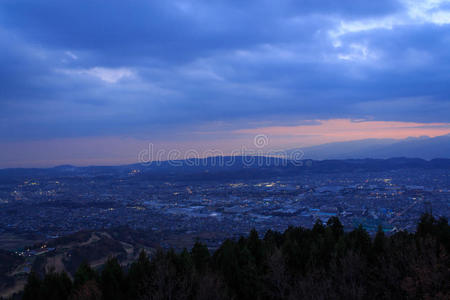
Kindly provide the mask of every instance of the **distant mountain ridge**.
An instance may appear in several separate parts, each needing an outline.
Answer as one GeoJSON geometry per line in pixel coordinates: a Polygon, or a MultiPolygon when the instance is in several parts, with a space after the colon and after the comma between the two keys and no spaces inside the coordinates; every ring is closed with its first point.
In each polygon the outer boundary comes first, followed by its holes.
{"type": "MultiPolygon", "coordinates": [[[[378,159],[385,159],[395,157],[419,158],[428,160],[438,158],[450,158],[450,134],[434,137],[428,137],[424,136],[416,138],[409,138],[401,140],[389,139],[369,139],[341,142],[329,143],[310,147],[300,148],[304,153],[304,158],[317,160],[334,159],[363,159],[367,158],[378,159]]],[[[289,149],[288,153],[300,150],[298,149],[289,149]]]]}
{"type": "Polygon", "coordinates": [[[198,159],[156,162],[150,165],[140,164],[117,166],[99,166],[62,168],[58,167],[45,169],[0,169],[0,184],[18,184],[25,181],[44,179],[60,180],[65,179],[82,181],[88,178],[107,179],[114,179],[168,181],[191,181],[248,179],[264,179],[280,177],[297,176],[303,174],[313,174],[355,172],[373,172],[406,169],[450,169],[450,159],[438,159],[426,160],[418,158],[409,158],[401,157],[385,159],[358,159],[298,160],[293,161],[275,157],[240,157],[218,157],[198,159]]]}

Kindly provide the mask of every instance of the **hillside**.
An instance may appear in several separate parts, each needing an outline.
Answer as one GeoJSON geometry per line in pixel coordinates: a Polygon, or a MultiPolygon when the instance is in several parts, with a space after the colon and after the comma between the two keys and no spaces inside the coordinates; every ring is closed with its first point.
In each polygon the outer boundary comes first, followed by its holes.
{"type": "MultiPolygon", "coordinates": [[[[428,160],[438,158],[450,158],[450,135],[445,135],[431,138],[427,137],[409,138],[403,140],[385,139],[369,139],[353,141],[329,143],[316,146],[300,148],[305,154],[304,158],[309,159],[316,159],[320,160],[329,159],[362,159],[366,158],[379,159],[384,159],[394,157],[398,157],[419,158],[428,160]]],[[[297,149],[288,150],[289,153],[297,149]]]]}
{"type": "Polygon", "coordinates": [[[423,215],[414,234],[399,232],[387,237],[380,228],[373,240],[361,226],[350,232],[345,232],[338,218],[330,218],[326,225],[317,222],[312,229],[291,226],[283,234],[268,230],[262,239],[254,229],[249,236],[234,240],[226,240],[214,253],[210,253],[204,244],[197,242],[190,251],[158,251],[149,257],[142,251],[138,259],[127,267],[121,267],[120,259],[110,257],[98,273],[86,264],[81,264],[72,281],[64,272],[51,272],[42,277],[35,273],[30,274],[22,299],[52,300],[99,299],[117,300],[126,299],[448,299],[450,295],[448,283],[450,264],[448,253],[450,246],[450,228],[446,219],[435,220],[431,215],[423,215]]]}
{"type": "Polygon", "coordinates": [[[23,288],[25,281],[26,275],[31,269],[42,276],[49,272],[65,272],[72,278],[79,265],[84,262],[88,263],[94,268],[100,267],[106,262],[109,257],[116,257],[122,265],[126,265],[132,262],[138,256],[140,251],[144,249],[149,253],[153,253],[158,244],[153,244],[147,234],[131,230],[127,228],[117,228],[113,230],[103,231],[83,231],[67,236],[51,240],[31,246],[23,252],[16,253],[0,250],[0,296],[8,296],[13,292],[23,288]]]}

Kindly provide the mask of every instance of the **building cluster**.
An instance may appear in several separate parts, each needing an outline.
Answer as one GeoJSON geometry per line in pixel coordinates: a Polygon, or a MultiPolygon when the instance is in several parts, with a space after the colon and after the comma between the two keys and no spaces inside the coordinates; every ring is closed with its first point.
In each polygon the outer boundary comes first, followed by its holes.
{"type": "Polygon", "coordinates": [[[176,182],[159,182],[148,180],[137,180],[132,173],[124,177],[71,177],[54,179],[48,178],[35,178],[16,184],[1,184],[0,189],[0,234],[34,234],[47,239],[65,235],[84,229],[109,229],[124,225],[137,230],[152,230],[160,239],[161,245],[169,247],[174,237],[200,236],[212,247],[220,243],[227,237],[245,235],[254,227],[262,234],[269,229],[283,231],[290,225],[312,227],[316,221],[325,222],[331,217],[337,216],[348,230],[361,225],[373,234],[380,224],[386,232],[401,230],[413,231],[422,212],[432,211],[434,215],[446,217],[450,215],[450,191],[448,170],[433,170],[418,172],[406,170],[369,173],[363,172],[301,175],[292,177],[282,177],[269,180],[248,180],[176,182]]]}

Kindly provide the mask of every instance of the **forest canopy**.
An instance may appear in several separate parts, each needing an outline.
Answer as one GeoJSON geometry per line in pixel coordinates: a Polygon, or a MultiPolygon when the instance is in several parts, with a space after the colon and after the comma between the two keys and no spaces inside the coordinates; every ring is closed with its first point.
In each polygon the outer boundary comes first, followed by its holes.
{"type": "Polygon", "coordinates": [[[22,294],[15,297],[28,300],[122,299],[412,299],[450,299],[449,276],[450,229],[446,218],[436,219],[425,213],[418,222],[416,233],[399,232],[386,236],[381,227],[373,238],[360,226],[352,231],[345,232],[338,218],[330,218],[326,224],[318,222],[310,229],[299,227],[290,227],[282,233],[269,230],[261,238],[256,230],[252,230],[248,236],[235,240],[228,239],[212,254],[202,242],[196,242],[190,251],[186,249],[180,252],[159,250],[151,258],[143,251],[135,262],[127,266],[121,266],[116,258],[111,257],[100,270],[95,270],[85,263],[80,265],[72,280],[66,273],[50,272],[42,278],[32,271],[22,294]]]}

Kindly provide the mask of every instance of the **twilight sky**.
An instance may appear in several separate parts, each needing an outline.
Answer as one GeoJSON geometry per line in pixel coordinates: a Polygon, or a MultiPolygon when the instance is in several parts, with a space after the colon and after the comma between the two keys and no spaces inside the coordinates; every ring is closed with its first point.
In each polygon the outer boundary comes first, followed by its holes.
{"type": "Polygon", "coordinates": [[[271,0],[194,0],[188,1],[146,0],[0,0],[0,167],[47,166],[70,163],[79,165],[135,163],[139,152],[151,143],[158,149],[198,150],[219,149],[225,153],[252,146],[254,135],[265,134],[270,138],[270,147],[278,149],[365,138],[401,138],[425,135],[434,136],[450,133],[450,1],[432,0],[271,0]]]}

